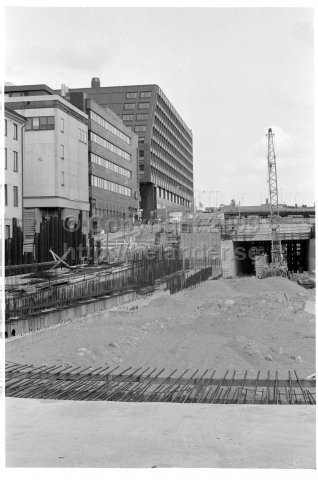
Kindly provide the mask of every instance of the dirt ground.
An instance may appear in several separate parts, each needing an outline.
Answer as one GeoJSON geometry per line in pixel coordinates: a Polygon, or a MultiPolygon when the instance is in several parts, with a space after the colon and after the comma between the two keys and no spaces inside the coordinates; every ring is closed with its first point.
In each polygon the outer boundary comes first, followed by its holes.
{"type": "Polygon", "coordinates": [[[207,281],[195,289],[184,291],[172,296],[164,295],[151,299],[146,305],[130,306],[131,310],[117,310],[104,315],[88,317],[55,329],[38,337],[39,341],[35,341],[36,336],[30,335],[21,340],[12,342],[6,357],[9,361],[39,365],[63,364],[87,366],[107,365],[111,366],[156,367],[166,368],[166,374],[177,368],[180,375],[186,368],[192,373],[196,370],[215,370],[220,374],[236,369],[237,375],[247,371],[254,376],[260,370],[263,375],[278,370],[280,379],[290,370],[296,370],[301,377],[313,374],[315,370],[315,320],[314,311],[315,291],[304,289],[293,282],[279,277],[259,280],[254,277],[227,280],[223,279],[207,281]]]}

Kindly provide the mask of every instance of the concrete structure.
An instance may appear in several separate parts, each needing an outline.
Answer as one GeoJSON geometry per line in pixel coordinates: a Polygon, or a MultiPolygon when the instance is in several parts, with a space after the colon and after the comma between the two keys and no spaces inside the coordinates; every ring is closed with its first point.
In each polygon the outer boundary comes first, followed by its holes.
{"type": "Polygon", "coordinates": [[[88,153],[89,169],[89,188],[90,216],[105,219],[110,218],[127,219],[136,215],[139,207],[139,194],[137,156],[138,138],[136,134],[131,131],[113,111],[108,108],[103,108],[92,100],[88,98],[85,92],[70,92],[70,99],[71,103],[86,113],[89,119],[88,127],[89,131],[88,153]]]}
{"type": "Polygon", "coordinates": [[[56,92],[45,85],[5,86],[5,104],[11,109],[25,116],[28,120],[25,130],[25,156],[23,182],[24,212],[24,232],[25,238],[24,247],[25,251],[32,251],[34,235],[38,230],[43,217],[59,216],[63,219],[70,217],[77,218],[81,213],[83,234],[87,233],[89,208],[88,173],[88,118],[86,114],[55,93],[56,92]]]}
{"type": "Polygon", "coordinates": [[[92,88],[70,89],[70,92],[85,91],[89,97],[104,108],[108,107],[121,117],[126,125],[138,134],[139,142],[138,156],[141,203],[143,218],[148,219],[159,217],[163,219],[169,218],[169,213],[179,211],[185,213],[193,211],[193,158],[192,133],[178,113],[164,94],[158,85],[138,85],[107,87],[101,87],[98,79],[94,78],[92,82],[92,88]]]}
{"type": "Polygon", "coordinates": [[[301,405],[224,405],[157,403],[129,403],[123,402],[42,400],[15,398],[6,398],[6,467],[84,467],[166,468],[170,467],[223,468],[263,468],[316,469],[315,428],[315,406],[301,405]]]}
{"type": "Polygon", "coordinates": [[[5,108],[5,138],[4,161],[4,194],[5,216],[4,220],[5,226],[5,239],[12,238],[13,226],[14,221],[16,226],[22,228],[23,214],[23,169],[24,147],[24,127],[26,123],[26,118],[10,109],[5,108]]]}

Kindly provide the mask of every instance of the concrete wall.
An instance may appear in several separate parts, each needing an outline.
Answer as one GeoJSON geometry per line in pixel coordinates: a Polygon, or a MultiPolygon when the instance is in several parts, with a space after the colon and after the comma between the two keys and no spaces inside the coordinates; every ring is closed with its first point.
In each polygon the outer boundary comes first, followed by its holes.
{"type": "Polygon", "coordinates": [[[234,252],[234,248],[233,241],[231,240],[224,240],[222,241],[221,242],[221,263],[223,275],[224,278],[230,278],[235,276],[236,274],[236,268],[234,252]]]}
{"type": "Polygon", "coordinates": [[[210,232],[204,232],[180,233],[181,247],[183,251],[184,258],[205,258],[220,257],[221,251],[221,246],[220,231],[214,231],[210,232]]]}
{"type": "MultiPolygon", "coordinates": [[[[119,305],[132,301],[136,299],[136,292],[128,292],[126,294],[102,298],[88,303],[83,303],[74,307],[39,314],[25,319],[12,320],[5,322],[5,330],[8,334],[8,337],[12,337],[12,330],[15,329],[15,335],[20,335],[32,332],[36,333],[37,330],[49,329],[49,327],[74,321],[87,316],[88,315],[99,313],[104,316],[107,310],[119,305]]],[[[6,342],[6,349],[10,349],[10,342],[6,342]]],[[[43,330],[43,334],[47,332],[47,330],[43,330]]],[[[17,337],[14,341],[20,341],[17,337]]]]}
{"type": "Polygon", "coordinates": [[[309,242],[308,262],[308,270],[311,271],[316,269],[316,263],[315,244],[315,239],[310,239],[309,242]]]}

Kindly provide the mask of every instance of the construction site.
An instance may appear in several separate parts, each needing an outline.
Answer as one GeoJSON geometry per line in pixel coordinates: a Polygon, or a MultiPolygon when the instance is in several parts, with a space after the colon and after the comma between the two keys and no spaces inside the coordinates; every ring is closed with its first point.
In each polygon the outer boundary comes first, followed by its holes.
{"type": "MultiPolygon", "coordinates": [[[[54,428],[41,410],[46,404],[58,424],[64,409],[72,408],[78,422],[81,442],[86,431],[88,436],[94,433],[85,423],[91,412],[112,416],[111,427],[118,430],[115,445],[119,445],[123,426],[119,412],[126,408],[125,424],[131,432],[137,427],[137,445],[150,438],[151,418],[155,413],[158,419],[181,418],[177,430],[185,443],[182,448],[177,440],[170,457],[162,445],[158,447],[158,455],[150,453],[142,459],[131,450],[132,434],[123,443],[131,452],[127,461],[116,459],[114,452],[96,461],[87,453],[85,466],[246,466],[267,467],[266,448],[280,448],[281,436],[288,436],[297,428],[300,440],[283,449],[284,453],[270,465],[281,468],[310,468],[314,467],[314,406],[316,402],[315,345],[315,218],[312,209],[308,215],[289,215],[279,202],[273,133],[270,128],[267,135],[269,200],[267,216],[250,215],[227,217],[221,212],[163,223],[134,224],[95,235],[95,248],[90,259],[84,256],[80,265],[72,265],[70,248],[60,257],[51,250],[52,261],[28,266],[6,267],[6,315],[5,326],[6,348],[6,390],[10,426],[8,465],[16,466],[81,466],[73,458],[66,460],[54,445],[54,458],[43,453],[29,463],[27,451],[18,457],[19,442],[32,442],[32,435],[13,422],[13,413],[19,410],[21,401],[28,401],[29,416],[37,409],[39,417],[36,426],[37,435],[43,435],[40,419],[49,428],[54,428]],[[257,425],[259,415],[280,432],[269,441],[271,426],[262,439],[264,451],[249,462],[242,452],[247,445],[241,439],[232,445],[232,456],[219,452],[214,458],[207,446],[212,441],[210,432],[197,439],[194,423],[183,423],[185,418],[195,418],[201,424],[205,416],[216,424],[222,415],[230,416],[243,429],[247,422],[234,417],[243,404],[257,425]],[[145,405],[145,416],[136,427],[134,421],[141,416],[140,405],[145,405]],[[189,452],[187,461],[179,449],[189,452]]],[[[219,427],[225,443],[235,437],[235,432],[219,427]]],[[[154,419],[153,427],[162,443],[166,434],[154,419]]],[[[257,428],[251,427],[253,441],[257,442],[257,428]]],[[[26,427],[31,420],[19,418],[26,427]]]]}

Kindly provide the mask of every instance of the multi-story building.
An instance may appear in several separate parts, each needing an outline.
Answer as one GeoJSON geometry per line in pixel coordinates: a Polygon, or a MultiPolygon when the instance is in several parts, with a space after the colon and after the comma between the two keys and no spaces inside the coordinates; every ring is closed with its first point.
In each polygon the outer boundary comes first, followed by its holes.
{"type": "Polygon", "coordinates": [[[26,123],[26,118],[12,110],[5,108],[5,136],[4,159],[4,201],[5,209],[4,213],[5,237],[7,239],[11,238],[15,227],[22,229],[23,213],[23,181],[22,183],[23,172],[24,127],[26,123]]]}
{"type": "Polygon", "coordinates": [[[88,114],[89,140],[88,144],[90,213],[91,217],[98,217],[103,220],[113,218],[125,220],[133,217],[137,214],[139,206],[139,194],[137,162],[138,136],[132,132],[114,112],[107,107],[103,108],[92,100],[88,98],[85,92],[70,92],[70,102],[88,114]]]}
{"type": "Polygon", "coordinates": [[[108,87],[101,87],[99,78],[93,78],[91,88],[70,89],[70,92],[85,91],[87,96],[104,108],[108,107],[121,117],[125,125],[137,134],[139,146],[138,151],[139,178],[141,202],[140,206],[143,211],[143,218],[150,219],[159,216],[164,219],[170,212],[180,211],[184,213],[193,211],[193,156],[192,133],[158,85],[139,85],[108,87]]]}
{"type": "Polygon", "coordinates": [[[27,253],[33,249],[34,234],[39,231],[42,220],[46,218],[57,217],[65,222],[69,218],[80,219],[83,234],[88,233],[89,200],[88,177],[88,118],[85,113],[60,96],[46,85],[5,86],[5,103],[7,107],[28,119],[25,128],[25,152],[23,176],[24,228],[24,249],[27,253]]]}

